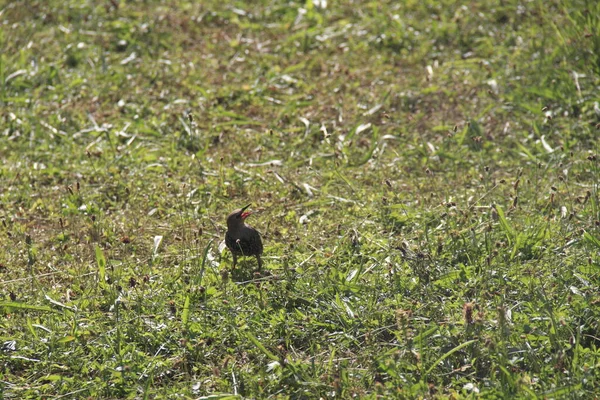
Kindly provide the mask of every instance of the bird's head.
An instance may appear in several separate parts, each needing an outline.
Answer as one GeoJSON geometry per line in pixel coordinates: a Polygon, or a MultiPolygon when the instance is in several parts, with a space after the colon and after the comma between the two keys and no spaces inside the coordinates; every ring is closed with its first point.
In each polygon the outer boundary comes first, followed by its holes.
{"type": "Polygon", "coordinates": [[[246,211],[252,204],[248,204],[248,205],[240,209],[238,209],[230,213],[227,218],[227,223],[228,229],[234,229],[237,227],[244,225],[244,221],[252,212],[246,211]]]}

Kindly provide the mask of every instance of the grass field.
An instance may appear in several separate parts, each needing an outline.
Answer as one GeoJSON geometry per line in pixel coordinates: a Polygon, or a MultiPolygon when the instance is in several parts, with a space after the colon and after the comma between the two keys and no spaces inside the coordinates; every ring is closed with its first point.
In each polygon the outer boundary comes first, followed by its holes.
{"type": "Polygon", "coordinates": [[[600,3],[594,0],[352,1],[15,0],[0,0],[0,399],[125,398],[374,398],[597,399],[600,392],[600,124],[600,3]],[[265,270],[257,271],[254,258],[244,258],[234,272],[230,253],[222,247],[227,213],[252,202],[251,224],[263,233],[265,270]]]}

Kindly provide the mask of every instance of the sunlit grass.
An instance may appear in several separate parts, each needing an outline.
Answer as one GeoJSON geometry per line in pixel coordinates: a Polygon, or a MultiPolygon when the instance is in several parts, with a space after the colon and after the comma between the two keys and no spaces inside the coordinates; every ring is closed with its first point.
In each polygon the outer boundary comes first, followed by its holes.
{"type": "Polygon", "coordinates": [[[0,230],[1,346],[0,393],[7,398],[155,398],[217,396],[319,398],[339,397],[428,398],[592,398],[598,390],[599,253],[598,164],[599,5],[590,1],[558,2],[351,2],[343,5],[323,2],[98,2],[10,2],[0,6],[0,105],[0,230]],[[265,271],[259,273],[251,257],[232,272],[230,255],[222,247],[227,212],[252,202],[252,224],[263,234],[265,271]]]}

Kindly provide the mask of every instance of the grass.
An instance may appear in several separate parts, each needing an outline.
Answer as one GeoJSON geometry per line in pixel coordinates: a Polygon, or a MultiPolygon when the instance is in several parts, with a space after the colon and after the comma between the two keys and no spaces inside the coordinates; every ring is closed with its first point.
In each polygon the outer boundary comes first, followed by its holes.
{"type": "Polygon", "coordinates": [[[0,102],[1,106],[0,151],[0,291],[0,396],[6,398],[334,398],[596,398],[600,387],[600,244],[598,116],[600,73],[600,6],[594,1],[372,1],[332,2],[264,1],[105,1],[0,1],[0,102]],[[227,212],[253,202],[251,223],[263,233],[265,270],[258,273],[253,258],[243,259],[237,271],[231,271],[231,257],[222,246],[227,212]]]}

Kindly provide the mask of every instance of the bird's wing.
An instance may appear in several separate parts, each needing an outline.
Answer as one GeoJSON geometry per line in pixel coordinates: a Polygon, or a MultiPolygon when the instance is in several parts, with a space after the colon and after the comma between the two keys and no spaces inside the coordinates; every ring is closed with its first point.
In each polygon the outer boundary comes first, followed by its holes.
{"type": "Polygon", "coordinates": [[[263,250],[263,245],[260,233],[257,231],[256,230],[256,235],[253,235],[253,241],[257,242],[254,245],[256,246],[258,255],[262,254],[263,250]]]}
{"type": "Polygon", "coordinates": [[[249,234],[245,236],[245,241],[251,250],[252,254],[256,254],[260,255],[263,251],[263,246],[261,236],[257,230],[253,228],[248,226],[249,234]]]}
{"type": "Polygon", "coordinates": [[[228,231],[227,231],[225,235],[225,243],[227,247],[231,250],[237,250],[235,240],[228,231]]]}

